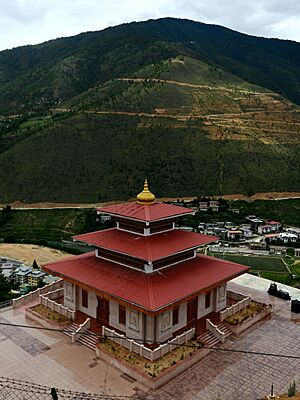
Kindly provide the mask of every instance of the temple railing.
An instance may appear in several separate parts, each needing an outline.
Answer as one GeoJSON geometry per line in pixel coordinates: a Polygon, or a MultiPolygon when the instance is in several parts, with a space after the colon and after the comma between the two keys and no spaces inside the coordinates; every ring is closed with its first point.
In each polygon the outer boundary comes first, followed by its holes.
{"type": "Polygon", "coordinates": [[[90,318],[88,318],[81,324],[80,324],[76,331],[72,333],[72,343],[75,343],[83,333],[87,331],[90,327],[90,318]]]}
{"type": "Polygon", "coordinates": [[[226,335],[214,324],[208,319],[206,319],[206,329],[212,333],[222,344],[223,342],[224,344],[226,335]]]}
{"type": "Polygon", "coordinates": [[[131,351],[151,361],[152,362],[163,356],[171,351],[180,345],[185,343],[194,337],[195,333],[195,328],[191,328],[191,329],[177,336],[153,350],[133,340],[126,338],[126,336],[104,326],[102,326],[102,335],[126,348],[131,351]]]}
{"type": "Polygon", "coordinates": [[[49,299],[49,298],[43,295],[40,295],[39,300],[39,304],[41,304],[50,309],[72,320],[75,320],[76,313],[77,312],[61,304],[49,299]]]}
{"type": "Polygon", "coordinates": [[[43,297],[47,297],[48,299],[53,300],[63,297],[64,292],[64,288],[59,288],[57,289],[56,289],[50,292],[48,292],[44,294],[43,293],[43,297]]]}
{"type": "Polygon", "coordinates": [[[239,301],[235,304],[227,308],[223,311],[220,312],[220,321],[222,322],[228,317],[232,315],[249,306],[251,302],[251,298],[249,297],[247,297],[239,301]]]}

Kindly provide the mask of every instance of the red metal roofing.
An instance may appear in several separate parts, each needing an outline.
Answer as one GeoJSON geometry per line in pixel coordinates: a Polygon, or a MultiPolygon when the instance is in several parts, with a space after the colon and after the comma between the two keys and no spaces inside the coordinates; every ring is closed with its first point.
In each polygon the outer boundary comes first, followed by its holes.
{"type": "Polygon", "coordinates": [[[197,247],[204,244],[215,242],[219,237],[205,235],[197,233],[188,232],[177,229],[168,232],[147,236],[143,236],[125,232],[114,228],[75,236],[74,239],[94,245],[103,248],[132,256],[140,259],[152,261],[160,259],[185,250],[197,247]]]}
{"type": "Polygon", "coordinates": [[[125,301],[152,312],[157,311],[180,300],[229,280],[249,270],[248,266],[244,266],[221,259],[200,255],[193,259],[151,274],[148,274],[100,259],[93,252],[78,256],[74,256],[60,261],[48,263],[43,266],[44,271],[75,283],[80,283],[85,285],[89,288],[125,301]]]}
{"type": "Polygon", "coordinates": [[[151,205],[147,205],[139,204],[136,202],[128,202],[128,203],[97,208],[97,210],[108,214],[130,218],[138,220],[145,221],[149,222],[181,215],[194,213],[195,211],[188,208],[162,203],[155,203],[151,205]]]}

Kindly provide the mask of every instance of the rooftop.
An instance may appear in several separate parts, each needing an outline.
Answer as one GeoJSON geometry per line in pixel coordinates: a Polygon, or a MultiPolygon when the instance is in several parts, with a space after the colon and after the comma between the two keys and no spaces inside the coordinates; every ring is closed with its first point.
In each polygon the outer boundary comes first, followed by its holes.
{"type": "Polygon", "coordinates": [[[209,236],[196,233],[188,232],[178,229],[149,236],[142,236],[122,231],[115,228],[105,230],[74,236],[74,239],[91,244],[92,245],[135,257],[140,259],[152,261],[160,259],[185,250],[190,249],[209,243],[211,243],[218,240],[219,238],[215,236],[209,236]]]}
{"type": "Polygon", "coordinates": [[[146,222],[150,222],[157,221],[162,219],[166,219],[183,215],[192,214],[196,211],[184,207],[171,205],[172,204],[159,203],[157,202],[153,204],[139,204],[136,202],[128,202],[128,203],[97,208],[98,212],[106,213],[115,216],[123,217],[146,222]]]}
{"type": "Polygon", "coordinates": [[[135,270],[95,257],[93,252],[46,264],[42,267],[46,272],[60,277],[76,284],[80,284],[103,295],[108,295],[125,301],[150,312],[155,312],[190,296],[207,290],[240,275],[249,270],[249,267],[216,258],[200,255],[193,259],[165,269],[163,273],[159,272],[148,274],[135,270]]]}
{"type": "Polygon", "coordinates": [[[194,210],[179,206],[176,206],[169,204],[160,203],[155,201],[155,195],[151,193],[148,187],[147,179],[145,179],[143,191],[136,196],[136,202],[130,202],[123,204],[115,205],[104,207],[97,208],[98,213],[105,213],[113,216],[117,216],[141,221],[148,222],[157,221],[163,219],[171,218],[177,216],[188,214],[193,214],[196,212],[194,210]]]}

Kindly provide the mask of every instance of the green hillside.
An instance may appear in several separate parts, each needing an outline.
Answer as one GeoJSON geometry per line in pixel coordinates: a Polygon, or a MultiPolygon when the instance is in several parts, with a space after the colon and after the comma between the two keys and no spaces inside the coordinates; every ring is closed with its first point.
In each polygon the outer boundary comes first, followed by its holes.
{"type": "Polygon", "coordinates": [[[126,24],[96,32],[89,32],[74,37],[57,39],[35,46],[26,46],[0,52],[0,113],[16,114],[21,111],[45,110],[106,81],[133,73],[149,64],[154,63],[183,54],[219,67],[228,72],[244,80],[274,90],[300,105],[300,44],[296,42],[261,38],[245,35],[220,26],[210,25],[192,21],[168,18],[143,22],[126,24]]]}
{"type": "Polygon", "coordinates": [[[45,201],[90,202],[131,198],[147,175],[151,183],[151,188],[158,197],[172,197],[240,193],[251,194],[261,191],[300,191],[299,151],[300,113],[297,105],[300,86],[300,43],[251,37],[224,28],[184,20],[162,19],[155,21],[127,24],[97,32],[82,34],[75,37],[55,40],[36,46],[27,46],[0,53],[0,202],[5,203],[21,200],[25,202],[45,201]]]}

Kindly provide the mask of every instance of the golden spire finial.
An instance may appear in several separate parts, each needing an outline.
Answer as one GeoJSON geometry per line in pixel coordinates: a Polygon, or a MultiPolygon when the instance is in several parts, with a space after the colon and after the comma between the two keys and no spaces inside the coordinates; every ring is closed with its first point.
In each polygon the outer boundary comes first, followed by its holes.
{"type": "Polygon", "coordinates": [[[154,204],[155,199],[155,195],[153,194],[149,191],[147,179],[145,179],[144,184],[144,188],[142,192],[137,195],[137,202],[138,204],[149,205],[154,204]]]}

